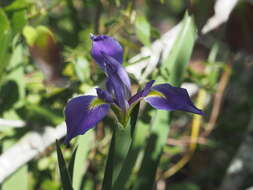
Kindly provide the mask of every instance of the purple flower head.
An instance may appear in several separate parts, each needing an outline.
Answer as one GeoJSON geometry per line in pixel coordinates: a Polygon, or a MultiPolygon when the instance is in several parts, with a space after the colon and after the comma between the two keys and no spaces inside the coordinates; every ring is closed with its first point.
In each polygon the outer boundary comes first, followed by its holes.
{"type": "Polygon", "coordinates": [[[130,91],[131,85],[129,77],[124,67],[122,66],[123,50],[119,42],[111,37],[104,35],[91,35],[92,45],[91,54],[96,62],[106,74],[106,90],[103,90],[97,87],[97,96],[81,96],[71,99],[68,103],[65,110],[65,114],[67,129],[67,136],[65,140],[67,143],[74,137],[85,133],[85,132],[93,127],[106,116],[112,106],[118,109],[120,113],[116,113],[115,115],[121,115],[117,120],[123,124],[127,121],[121,121],[121,118],[126,118],[138,101],[144,100],[154,108],[168,111],[179,110],[202,115],[204,113],[194,106],[186,89],[172,86],[169,84],[161,84],[153,86],[155,81],[153,80],[147,83],[143,89],[132,96],[130,91]]]}

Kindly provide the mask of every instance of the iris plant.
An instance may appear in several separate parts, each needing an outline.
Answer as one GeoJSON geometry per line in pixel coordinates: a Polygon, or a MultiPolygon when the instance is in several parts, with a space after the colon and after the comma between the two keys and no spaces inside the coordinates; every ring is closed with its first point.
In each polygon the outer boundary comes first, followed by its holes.
{"type": "Polygon", "coordinates": [[[118,41],[111,37],[104,35],[91,35],[92,45],[91,54],[93,58],[106,75],[106,90],[96,88],[97,96],[93,96],[89,95],[76,97],[70,100],[67,105],[65,111],[67,130],[66,142],[68,142],[75,136],[83,134],[88,130],[95,126],[98,122],[104,118],[111,109],[117,117],[118,122],[119,122],[124,126],[128,123],[129,116],[134,107],[139,101],[143,100],[150,104],[153,108],[170,111],[180,110],[197,114],[203,114],[203,112],[194,106],[186,89],[173,86],[169,84],[159,84],[153,86],[154,80],[148,82],[142,90],[131,96],[131,83],[128,75],[122,64],[123,60],[123,50],[118,41]]]}

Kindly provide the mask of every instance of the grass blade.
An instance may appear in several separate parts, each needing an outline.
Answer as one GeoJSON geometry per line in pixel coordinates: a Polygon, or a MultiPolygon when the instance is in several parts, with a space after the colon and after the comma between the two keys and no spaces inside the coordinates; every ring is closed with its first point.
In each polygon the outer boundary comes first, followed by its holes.
{"type": "Polygon", "coordinates": [[[78,147],[78,145],[74,150],[71,156],[71,158],[68,164],[68,170],[71,182],[71,184],[73,180],[74,168],[75,160],[78,147]]]}
{"type": "Polygon", "coordinates": [[[62,186],[63,190],[73,190],[73,188],[71,184],[71,179],[69,174],[68,169],[65,162],[60,146],[58,141],[56,139],[56,144],[57,154],[58,162],[60,173],[62,184],[62,186]]]}

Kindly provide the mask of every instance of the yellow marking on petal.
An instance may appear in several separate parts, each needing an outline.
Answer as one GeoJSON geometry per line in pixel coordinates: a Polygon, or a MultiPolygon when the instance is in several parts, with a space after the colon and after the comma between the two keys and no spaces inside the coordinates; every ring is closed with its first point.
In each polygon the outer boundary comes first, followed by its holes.
{"type": "Polygon", "coordinates": [[[92,100],[89,106],[89,109],[92,109],[99,106],[103,104],[106,104],[106,102],[99,98],[96,98],[92,100]]]}
{"type": "Polygon", "coordinates": [[[158,97],[156,96],[164,98],[166,99],[166,98],[161,92],[153,90],[152,89],[146,97],[150,97],[154,96],[158,97]]]}

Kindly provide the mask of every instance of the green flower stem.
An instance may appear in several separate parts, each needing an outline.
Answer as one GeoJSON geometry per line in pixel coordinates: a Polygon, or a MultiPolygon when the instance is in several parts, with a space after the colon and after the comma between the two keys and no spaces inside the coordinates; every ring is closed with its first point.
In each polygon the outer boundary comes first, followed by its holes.
{"type": "Polygon", "coordinates": [[[104,177],[102,188],[102,190],[111,190],[113,186],[117,180],[122,169],[126,159],[131,146],[134,132],[137,119],[139,110],[139,103],[134,109],[134,110],[131,115],[126,126],[121,125],[123,124],[117,123],[117,124],[113,129],[113,134],[109,151],[104,177]]]}

